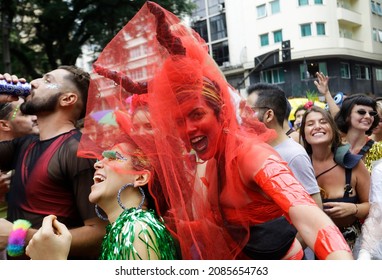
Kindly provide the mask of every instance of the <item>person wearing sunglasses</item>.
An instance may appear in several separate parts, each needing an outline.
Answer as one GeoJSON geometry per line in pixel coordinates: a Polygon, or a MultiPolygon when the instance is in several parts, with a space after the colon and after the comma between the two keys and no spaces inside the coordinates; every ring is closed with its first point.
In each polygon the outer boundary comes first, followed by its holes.
{"type": "Polygon", "coordinates": [[[382,156],[382,143],[376,142],[370,138],[374,128],[379,124],[380,118],[376,110],[376,101],[371,97],[364,94],[353,94],[344,99],[343,103],[339,111],[335,117],[335,121],[340,131],[342,132],[344,141],[350,144],[350,153],[362,155],[363,160],[370,173],[371,172],[372,166],[372,162],[381,158],[382,156]]]}

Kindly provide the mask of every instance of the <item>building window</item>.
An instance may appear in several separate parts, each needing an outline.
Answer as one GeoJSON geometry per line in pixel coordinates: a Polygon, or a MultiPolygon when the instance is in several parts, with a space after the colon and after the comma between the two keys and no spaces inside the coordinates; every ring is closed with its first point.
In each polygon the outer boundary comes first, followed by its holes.
{"type": "Polygon", "coordinates": [[[210,18],[210,26],[211,40],[213,41],[225,38],[227,37],[227,32],[226,23],[225,14],[221,14],[210,18]]]}
{"type": "Polygon", "coordinates": [[[345,63],[341,62],[340,65],[340,72],[341,78],[345,79],[349,79],[351,78],[350,71],[350,67],[349,63],[345,63]]]}
{"type": "Polygon", "coordinates": [[[131,70],[130,74],[133,80],[140,80],[147,77],[146,69],[144,68],[137,68],[139,69],[135,69],[131,70]]]}
{"type": "Polygon", "coordinates": [[[326,35],[325,28],[325,23],[316,23],[317,36],[318,35],[326,35]]]}
{"type": "Polygon", "coordinates": [[[280,13],[280,2],[279,0],[275,0],[275,1],[270,2],[271,9],[271,13],[274,14],[280,13]]]}
{"type": "Polygon", "coordinates": [[[376,80],[378,81],[382,81],[382,68],[376,68],[376,80]]]}
{"type": "Polygon", "coordinates": [[[310,5],[309,4],[309,0],[298,0],[299,7],[300,6],[310,5]]]}
{"type": "Polygon", "coordinates": [[[205,4],[205,0],[196,0],[192,2],[196,3],[195,4],[197,8],[196,9],[195,14],[192,15],[194,16],[199,16],[203,18],[207,16],[205,4]]]}
{"type": "Polygon", "coordinates": [[[378,37],[380,42],[382,42],[382,30],[378,30],[378,37]]]}
{"type": "Polygon", "coordinates": [[[373,40],[374,41],[378,42],[378,32],[376,28],[373,28],[372,32],[372,36],[373,40]]]}
{"type": "Polygon", "coordinates": [[[225,5],[224,0],[209,0],[208,3],[208,11],[210,15],[215,14],[221,12],[225,11],[224,10],[225,5]]]}
{"type": "Polygon", "coordinates": [[[368,67],[364,65],[355,65],[355,73],[356,79],[369,80],[370,80],[370,72],[368,67]]]}
{"type": "Polygon", "coordinates": [[[273,34],[274,39],[274,43],[282,42],[283,41],[282,36],[282,30],[276,30],[278,31],[274,31],[273,34]]]}
{"type": "Polygon", "coordinates": [[[260,78],[261,82],[269,83],[273,84],[284,83],[285,81],[284,76],[284,72],[282,68],[276,68],[278,69],[273,69],[265,71],[261,71],[260,78]]]}
{"type": "Polygon", "coordinates": [[[304,24],[300,25],[301,29],[301,35],[302,37],[311,36],[312,32],[311,34],[311,25],[310,23],[308,24],[304,24]]]}
{"type": "Polygon", "coordinates": [[[315,77],[317,72],[321,72],[325,75],[327,75],[327,66],[325,62],[319,62],[321,63],[315,62],[307,62],[305,60],[303,64],[300,64],[300,76],[301,80],[303,80],[313,78],[315,77]]]}
{"type": "Polygon", "coordinates": [[[266,5],[264,4],[256,7],[257,11],[257,18],[261,18],[266,16],[267,15],[266,12],[266,5]]]}
{"type": "Polygon", "coordinates": [[[222,41],[224,42],[217,43],[212,45],[212,55],[216,63],[220,66],[222,66],[224,62],[229,62],[229,54],[228,41],[222,41]]]}
{"type": "Polygon", "coordinates": [[[269,37],[267,32],[266,34],[264,34],[260,35],[260,44],[261,46],[265,46],[269,45],[269,37]]]}
{"type": "Polygon", "coordinates": [[[321,4],[323,4],[323,0],[314,0],[314,2],[316,5],[321,4]]]}
{"type": "Polygon", "coordinates": [[[209,42],[208,35],[207,26],[207,22],[206,20],[202,20],[200,21],[194,22],[192,26],[195,31],[207,42],[209,42]]]}
{"type": "Polygon", "coordinates": [[[132,58],[136,58],[142,56],[142,52],[140,46],[132,48],[130,48],[130,57],[132,58]]]}
{"type": "Polygon", "coordinates": [[[381,15],[382,17],[382,11],[381,4],[380,3],[376,3],[376,8],[378,15],[381,15]]]}
{"type": "Polygon", "coordinates": [[[377,14],[378,12],[377,11],[377,7],[375,2],[373,1],[371,1],[371,9],[373,13],[377,14]]]}

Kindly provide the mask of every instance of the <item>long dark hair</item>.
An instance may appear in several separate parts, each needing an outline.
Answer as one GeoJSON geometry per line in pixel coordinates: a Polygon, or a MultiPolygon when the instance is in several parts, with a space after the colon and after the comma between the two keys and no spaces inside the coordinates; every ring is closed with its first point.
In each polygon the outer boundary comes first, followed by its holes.
{"type": "Polygon", "coordinates": [[[316,112],[321,114],[328,123],[331,128],[333,133],[333,137],[331,143],[331,150],[334,154],[337,147],[338,147],[342,145],[341,134],[331,114],[327,111],[317,106],[312,106],[311,108],[307,110],[303,116],[300,129],[300,137],[301,137],[303,141],[303,145],[305,148],[308,154],[311,155],[312,153],[312,148],[310,144],[306,141],[306,136],[305,132],[306,120],[307,116],[312,112],[316,112]]]}

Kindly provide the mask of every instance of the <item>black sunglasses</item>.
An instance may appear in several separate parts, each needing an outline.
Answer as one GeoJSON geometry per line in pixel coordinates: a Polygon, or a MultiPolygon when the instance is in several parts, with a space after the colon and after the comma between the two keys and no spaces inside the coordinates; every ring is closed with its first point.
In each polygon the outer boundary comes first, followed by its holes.
{"type": "Polygon", "coordinates": [[[358,114],[363,116],[364,115],[367,113],[371,116],[373,117],[377,116],[378,113],[375,111],[370,111],[366,112],[368,111],[361,109],[356,111],[358,114]]]}

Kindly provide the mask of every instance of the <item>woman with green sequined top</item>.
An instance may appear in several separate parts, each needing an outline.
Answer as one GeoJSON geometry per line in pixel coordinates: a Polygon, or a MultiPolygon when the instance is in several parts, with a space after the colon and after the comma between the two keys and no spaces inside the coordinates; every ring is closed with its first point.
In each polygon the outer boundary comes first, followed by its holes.
{"type": "MultiPolygon", "coordinates": [[[[146,187],[155,179],[149,160],[132,141],[125,141],[114,146],[112,150],[103,152],[103,159],[95,162],[94,184],[91,188],[89,200],[96,205],[96,211],[100,218],[109,220],[110,224],[106,227],[106,234],[103,240],[100,259],[105,260],[165,260],[176,259],[176,248],[172,236],[154,210],[154,206],[150,205],[152,200],[146,187]],[[100,207],[105,214],[101,214],[100,207]]],[[[26,253],[33,259],[44,259],[65,258],[71,241],[66,232],[53,216],[49,216],[43,226],[33,238],[27,248],[26,253]],[[57,255],[57,250],[63,253],[57,255]]]]}

